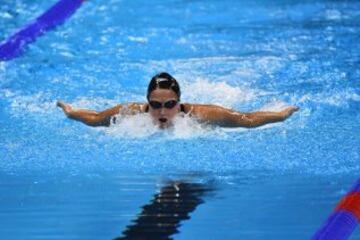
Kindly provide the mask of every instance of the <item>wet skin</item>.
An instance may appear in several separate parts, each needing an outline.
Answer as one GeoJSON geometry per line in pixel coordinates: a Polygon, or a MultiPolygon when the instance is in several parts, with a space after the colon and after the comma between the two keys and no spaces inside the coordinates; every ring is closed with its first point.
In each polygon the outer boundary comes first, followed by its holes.
{"type": "MultiPolygon", "coordinates": [[[[161,106],[160,108],[152,107],[151,104],[141,104],[137,103],[121,104],[118,105],[100,112],[86,109],[73,109],[70,105],[58,100],[57,106],[63,109],[64,113],[70,118],[84,123],[90,126],[109,126],[110,124],[111,117],[118,114],[131,115],[147,112],[147,108],[150,115],[155,125],[162,129],[167,128],[172,125],[175,118],[177,116],[181,109],[180,105],[178,101],[178,97],[174,91],[167,89],[156,89],[151,92],[148,100],[157,102],[157,105],[161,106]],[[169,108],[164,107],[169,105],[169,101],[175,101],[175,105],[169,108]]],[[[264,111],[266,112],[241,112],[215,105],[207,104],[194,104],[184,103],[184,112],[191,117],[202,123],[210,124],[225,127],[241,127],[252,128],[261,126],[265,124],[279,122],[283,121],[289,117],[295,112],[299,110],[299,108],[294,106],[290,106],[278,112],[264,111]]]]}
{"type": "Polygon", "coordinates": [[[149,113],[153,120],[155,124],[159,126],[161,128],[165,128],[170,127],[172,123],[177,114],[180,110],[180,104],[178,103],[172,108],[171,109],[164,107],[164,103],[165,103],[172,100],[178,101],[178,97],[174,91],[167,89],[157,89],[153,91],[152,91],[149,97],[149,102],[154,101],[162,103],[162,107],[158,109],[152,108],[150,104],[149,105],[149,113]]]}

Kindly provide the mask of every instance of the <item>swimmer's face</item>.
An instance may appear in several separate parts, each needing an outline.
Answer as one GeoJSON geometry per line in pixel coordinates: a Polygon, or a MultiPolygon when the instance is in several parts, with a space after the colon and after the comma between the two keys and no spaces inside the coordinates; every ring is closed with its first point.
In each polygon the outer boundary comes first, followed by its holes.
{"type": "Polygon", "coordinates": [[[157,89],[152,91],[149,97],[149,113],[153,119],[155,124],[161,128],[165,128],[169,127],[172,123],[175,117],[180,110],[180,105],[178,102],[178,97],[174,91],[167,89],[157,89]]]}

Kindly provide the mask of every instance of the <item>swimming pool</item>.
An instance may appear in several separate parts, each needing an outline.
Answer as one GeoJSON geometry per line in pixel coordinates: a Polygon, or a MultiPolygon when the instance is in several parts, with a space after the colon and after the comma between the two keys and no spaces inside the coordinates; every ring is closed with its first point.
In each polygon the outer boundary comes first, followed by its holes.
{"type": "MultiPolygon", "coordinates": [[[[112,239],[124,236],[142,222],[141,216],[161,198],[161,193],[176,186],[183,186],[189,201],[194,203],[184,216],[171,220],[180,225],[171,237],[177,239],[309,239],[322,223],[360,174],[359,103],[359,32],[360,2],[306,1],[300,4],[292,1],[257,1],[250,3],[243,1],[144,1],[96,0],[86,2],[65,24],[39,38],[20,58],[0,63],[0,155],[0,199],[1,239],[112,239]],[[211,128],[198,125],[188,119],[180,120],[171,131],[158,131],[148,126],[146,119],[123,119],[121,123],[108,129],[92,128],[67,119],[55,105],[56,100],[63,99],[79,107],[102,109],[125,101],[143,102],[149,78],[159,71],[168,71],[178,79],[182,89],[184,102],[214,103],[244,111],[279,109],[285,105],[297,105],[302,109],[285,122],[251,130],[211,128]]],[[[6,1],[0,7],[0,35],[2,40],[49,8],[56,1],[6,1]]],[[[358,228],[350,239],[360,239],[358,228]]]]}

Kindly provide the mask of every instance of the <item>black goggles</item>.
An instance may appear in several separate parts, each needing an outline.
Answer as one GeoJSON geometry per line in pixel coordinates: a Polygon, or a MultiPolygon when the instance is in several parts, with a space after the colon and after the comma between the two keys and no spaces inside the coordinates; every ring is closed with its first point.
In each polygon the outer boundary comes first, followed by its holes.
{"type": "Polygon", "coordinates": [[[159,109],[163,107],[168,109],[172,109],[173,108],[177,105],[178,101],[174,100],[170,100],[168,101],[167,101],[163,103],[156,101],[149,101],[149,105],[154,109],[159,109]]]}

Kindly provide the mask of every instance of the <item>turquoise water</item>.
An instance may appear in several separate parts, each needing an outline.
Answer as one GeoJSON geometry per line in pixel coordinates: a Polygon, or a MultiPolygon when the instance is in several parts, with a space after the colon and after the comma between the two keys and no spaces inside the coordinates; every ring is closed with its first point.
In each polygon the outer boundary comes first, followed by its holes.
{"type": "MultiPolygon", "coordinates": [[[[119,237],[161,189],[173,181],[199,184],[213,190],[199,197],[204,201],[189,213],[190,219],[180,221],[177,234],[170,236],[177,239],[309,239],[325,220],[341,197],[348,191],[360,173],[359,102],[359,38],[360,2],[306,1],[300,4],[293,1],[257,1],[250,3],[239,1],[106,1],[86,1],[67,23],[48,33],[29,47],[23,56],[13,61],[0,63],[0,153],[2,157],[0,164],[0,238],[5,239],[111,239],[119,237]],[[241,111],[278,110],[287,105],[299,106],[300,110],[285,122],[256,129],[225,129],[200,125],[187,118],[178,120],[173,129],[162,131],[154,129],[146,116],[129,117],[108,128],[92,128],[65,118],[62,112],[55,107],[56,100],[62,99],[76,106],[100,110],[124,102],[144,102],[148,81],[155,73],[166,71],[177,77],[182,89],[184,102],[221,104],[241,111]]],[[[19,1],[13,4],[6,0],[0,7],[0,36],[2,40],[50,7],[55,1],[19,1]]],[[[360,238],[358,229],[350,239],[360,238]]]]}

